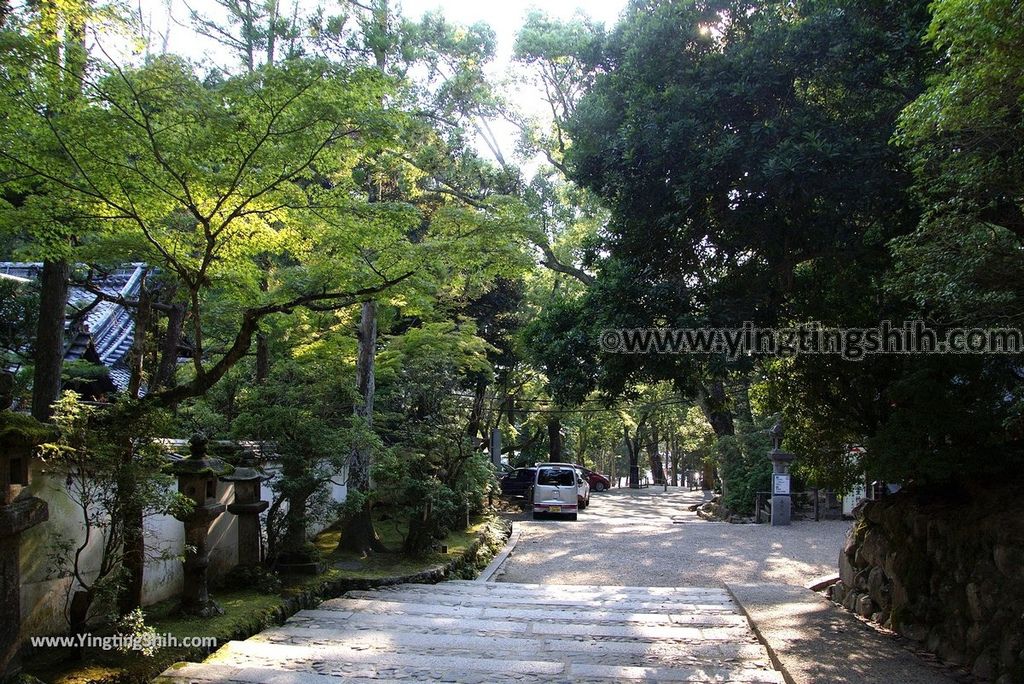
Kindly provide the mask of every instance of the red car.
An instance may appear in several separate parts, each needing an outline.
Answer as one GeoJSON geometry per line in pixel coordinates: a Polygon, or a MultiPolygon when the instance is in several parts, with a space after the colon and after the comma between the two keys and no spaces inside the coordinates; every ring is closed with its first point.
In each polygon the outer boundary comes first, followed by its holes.
{"type": "Polygon", "coordinates": [[[610,488],[611,484],[609,478],[597,472],[576,464],[576,467],[580,469],[588,480],[589,483],[592,490],[597,492],[604,491],[610,488]]]}

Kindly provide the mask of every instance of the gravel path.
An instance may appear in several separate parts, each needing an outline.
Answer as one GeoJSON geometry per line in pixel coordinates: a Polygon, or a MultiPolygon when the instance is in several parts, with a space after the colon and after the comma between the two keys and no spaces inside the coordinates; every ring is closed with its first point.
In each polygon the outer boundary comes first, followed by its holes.
{"type": "Polygon", "coordinates": [[[556,519],[533,521],[526,515],[512,517],[522,534],[515,551],[499,571],[498,582],[648,586],[722,587],[727,582],[754,583],[763,582],[802,585],[817,577],[836,572],[837,559],[851,523],[847,521],[797,521],[787,527],[729,524],[702,520],[686,508],[703,500],[703,493],[671,488],[664,494],[660,486],[639,490],[619,489],[593,494],[591,506],[574,522],[556,519]]]}

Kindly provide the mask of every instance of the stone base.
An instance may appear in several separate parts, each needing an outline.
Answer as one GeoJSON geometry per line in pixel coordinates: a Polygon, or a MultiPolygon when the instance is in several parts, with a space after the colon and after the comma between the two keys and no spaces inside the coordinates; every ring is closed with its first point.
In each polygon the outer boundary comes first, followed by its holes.
{"type": "Polygon", "coordinates": [[[182,615],[192,616],[204,618],[209,618],[224,615],[224,611],[214,600],[210,599],[199,605],[191,606],[181,605],[178,612],[182,615]]]}
{"type": "Polygon", "coordinates": [[[790,496],[773,496],[771,500],[771,515],[770,526],[777,526],[789,525],[791,522],[791,510],[792,504],[790,496]]]}
{"type": "Polygon", "coordinates": [[[282,573],[317,575],[326,571],[327,567],[325,563],[316,561],[308,561],[304,562],[277,562],[274,567],[275,571],[282,573]]]}

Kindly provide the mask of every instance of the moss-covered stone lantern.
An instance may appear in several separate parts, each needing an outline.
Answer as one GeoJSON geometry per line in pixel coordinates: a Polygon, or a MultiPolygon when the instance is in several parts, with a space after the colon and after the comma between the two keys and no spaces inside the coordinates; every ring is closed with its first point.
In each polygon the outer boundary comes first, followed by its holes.
{"type": "Polygon", "coordinates": [[[167,472],[178,477],[178,491],[193,501],[193,510],[175,516],[184,523],[186,548],[184,566],[184,584],[180,608],[183,614],[209,617],[223,612],[209,596],[207,571],[209,564],[208,536],[210,523],[225,511],[225,505],[217,501],[217,482],[219,477],[230,474],[235,468],[221,460],[207,456],[208,439],[204,435],[196,434],[189,441],[190,457],[169,464],[164,468],[167,472]]]}
{"type": "Polygon", "coordinates": [[[244,568],[253,568],[259,566],[262,560],[261,545],[262,538],[259,515],[268,508],[269,502],[261,499],[261,484],[265,476],[256,466],[255,460],[250,453],[246,452],[235,471],[221,478],[224,481],[233,483],[234,489],[233,502],[227,506],[227,510],[238,517],[238,566],[244,568]]]}
{"type": "Polygon", "coordinates": [[[0,681],[13,676],[21,669],[19,661],[21,618],[20,595],[20,541],[22,532],[48,520],[48,506],[45,501],[30,495],[28,488],[30,481],[30,463],[35,447],[53,438],[52,428],[30,417],[10,411],[13,377],[6,373],[0,373],[0,617],[0,681]]]}

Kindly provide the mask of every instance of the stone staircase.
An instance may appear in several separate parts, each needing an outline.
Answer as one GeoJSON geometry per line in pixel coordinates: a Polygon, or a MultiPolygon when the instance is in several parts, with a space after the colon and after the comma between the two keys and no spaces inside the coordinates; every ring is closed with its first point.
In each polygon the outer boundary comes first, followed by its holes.
{"type": "Polygon", "coordinates": [[[621,681],[782,683],[782,679],[729,595],[723,589],[695,588],[540,585],[454,581],[433,585],[404,585],[372,591],[355,591],[295,615],[280,627],[269,629],[247,640],[229,642],[203,663],[177,664],[155,681],[167,684],[222,682],[273,684],[339,684],[343,682],[419,681],[472,682],[566,682],[621,681]]]}

